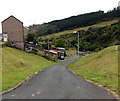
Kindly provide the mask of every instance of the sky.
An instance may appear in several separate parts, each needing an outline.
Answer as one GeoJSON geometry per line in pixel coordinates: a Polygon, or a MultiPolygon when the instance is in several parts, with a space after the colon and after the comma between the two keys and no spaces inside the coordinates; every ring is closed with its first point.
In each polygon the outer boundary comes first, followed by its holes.
{"type": "MultiPolygon", "coordinates": [[[[47,22],[49,22],[55,20],[63,19],[68,17],[91,12],[102,10],[106,12],[109,10],[112,10],[113,8],[118,6],[118,3],[120,0],[1,0],[0,3],[0,22],[1,22],[8,17],[12,15],[14,16],[24,23],[24,26],[27,26],[35,24],[41,24],[47,22]]],[[[1,25],[0,26],[0,33],[2,32],[1,25]]]]}

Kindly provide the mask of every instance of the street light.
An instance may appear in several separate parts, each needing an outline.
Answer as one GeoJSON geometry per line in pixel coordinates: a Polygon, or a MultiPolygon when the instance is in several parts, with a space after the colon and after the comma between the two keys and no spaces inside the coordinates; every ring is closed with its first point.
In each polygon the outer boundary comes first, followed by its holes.
{"type": "Polygon", "coordinates": [[[48,52],[49,50],[49,37],[48,39],[48,52]]]}
{"type": "Polygon", "coordinates": [[[78,35],[78,46],[77,44],[78,48],[78,56],[79,54],[79,32],[77,31],[72,32],[75,34],[77,33],[78,35]]]}

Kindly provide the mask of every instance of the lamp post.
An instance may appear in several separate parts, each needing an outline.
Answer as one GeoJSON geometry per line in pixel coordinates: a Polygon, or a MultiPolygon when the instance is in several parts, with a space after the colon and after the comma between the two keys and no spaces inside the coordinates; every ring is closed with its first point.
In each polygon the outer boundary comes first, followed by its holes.
{"type": "Polygon", "coordinates": [[[72,32],[76,34],[77,32],[78,36],[78,46],[77,44],[78,48],[78,56],[79,54],[79,32],[76,31],[72,32]]]}
{"type": "Polygon", "coordinates": [[[49,38],[48,40],[48,52],[49,50],[49,38]]]}

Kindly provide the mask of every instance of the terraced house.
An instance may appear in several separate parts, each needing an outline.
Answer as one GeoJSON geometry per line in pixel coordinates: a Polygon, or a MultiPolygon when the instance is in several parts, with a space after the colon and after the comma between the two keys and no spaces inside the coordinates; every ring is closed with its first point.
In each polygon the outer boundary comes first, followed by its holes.
{"type": "Polygon", "coordinates": [[[0,33],[0,43],[2,40],[2,33],[0,33]]]}
{"type": "Polygon", "coordinates": [[[13,43],[15,44],[13,45],[15,45],[19,48],[24,49],[25,44],[24,46],[26,39],[26,37],[28,33],[28,29],[23,26],[23,22],[22,22],[13,16],[12,15],[6,19],[0,23],[2,23],[2,40],[5,41],[9,41],[13,43]]]}

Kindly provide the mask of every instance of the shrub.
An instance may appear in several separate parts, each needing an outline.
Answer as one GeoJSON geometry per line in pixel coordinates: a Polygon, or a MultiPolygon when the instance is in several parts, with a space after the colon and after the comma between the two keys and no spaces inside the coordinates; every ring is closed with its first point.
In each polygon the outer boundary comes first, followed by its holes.
{"type": "Polygon", "coordinates": [[[41,56],[44,56],[44,54],[45,56],[44,51],[38,51],[37,54],[41,56]]]}
{"type": "Polygon", "coordinates": [[[39,51],[37,48],[33,48],[32,51],[32,53],[37,54],[38,54],[38,50],[39,51]]]}
{"type": "Polygon", "coordinates": [[[100,51],[100,49],[98,48],[96,48],[95,51],[96,52],[100,51]]]}
{"type": "Polygon", "coordinates": [[[11,42],[7,42],[2,46],[14,47],[14,44],[11,42]]]}

